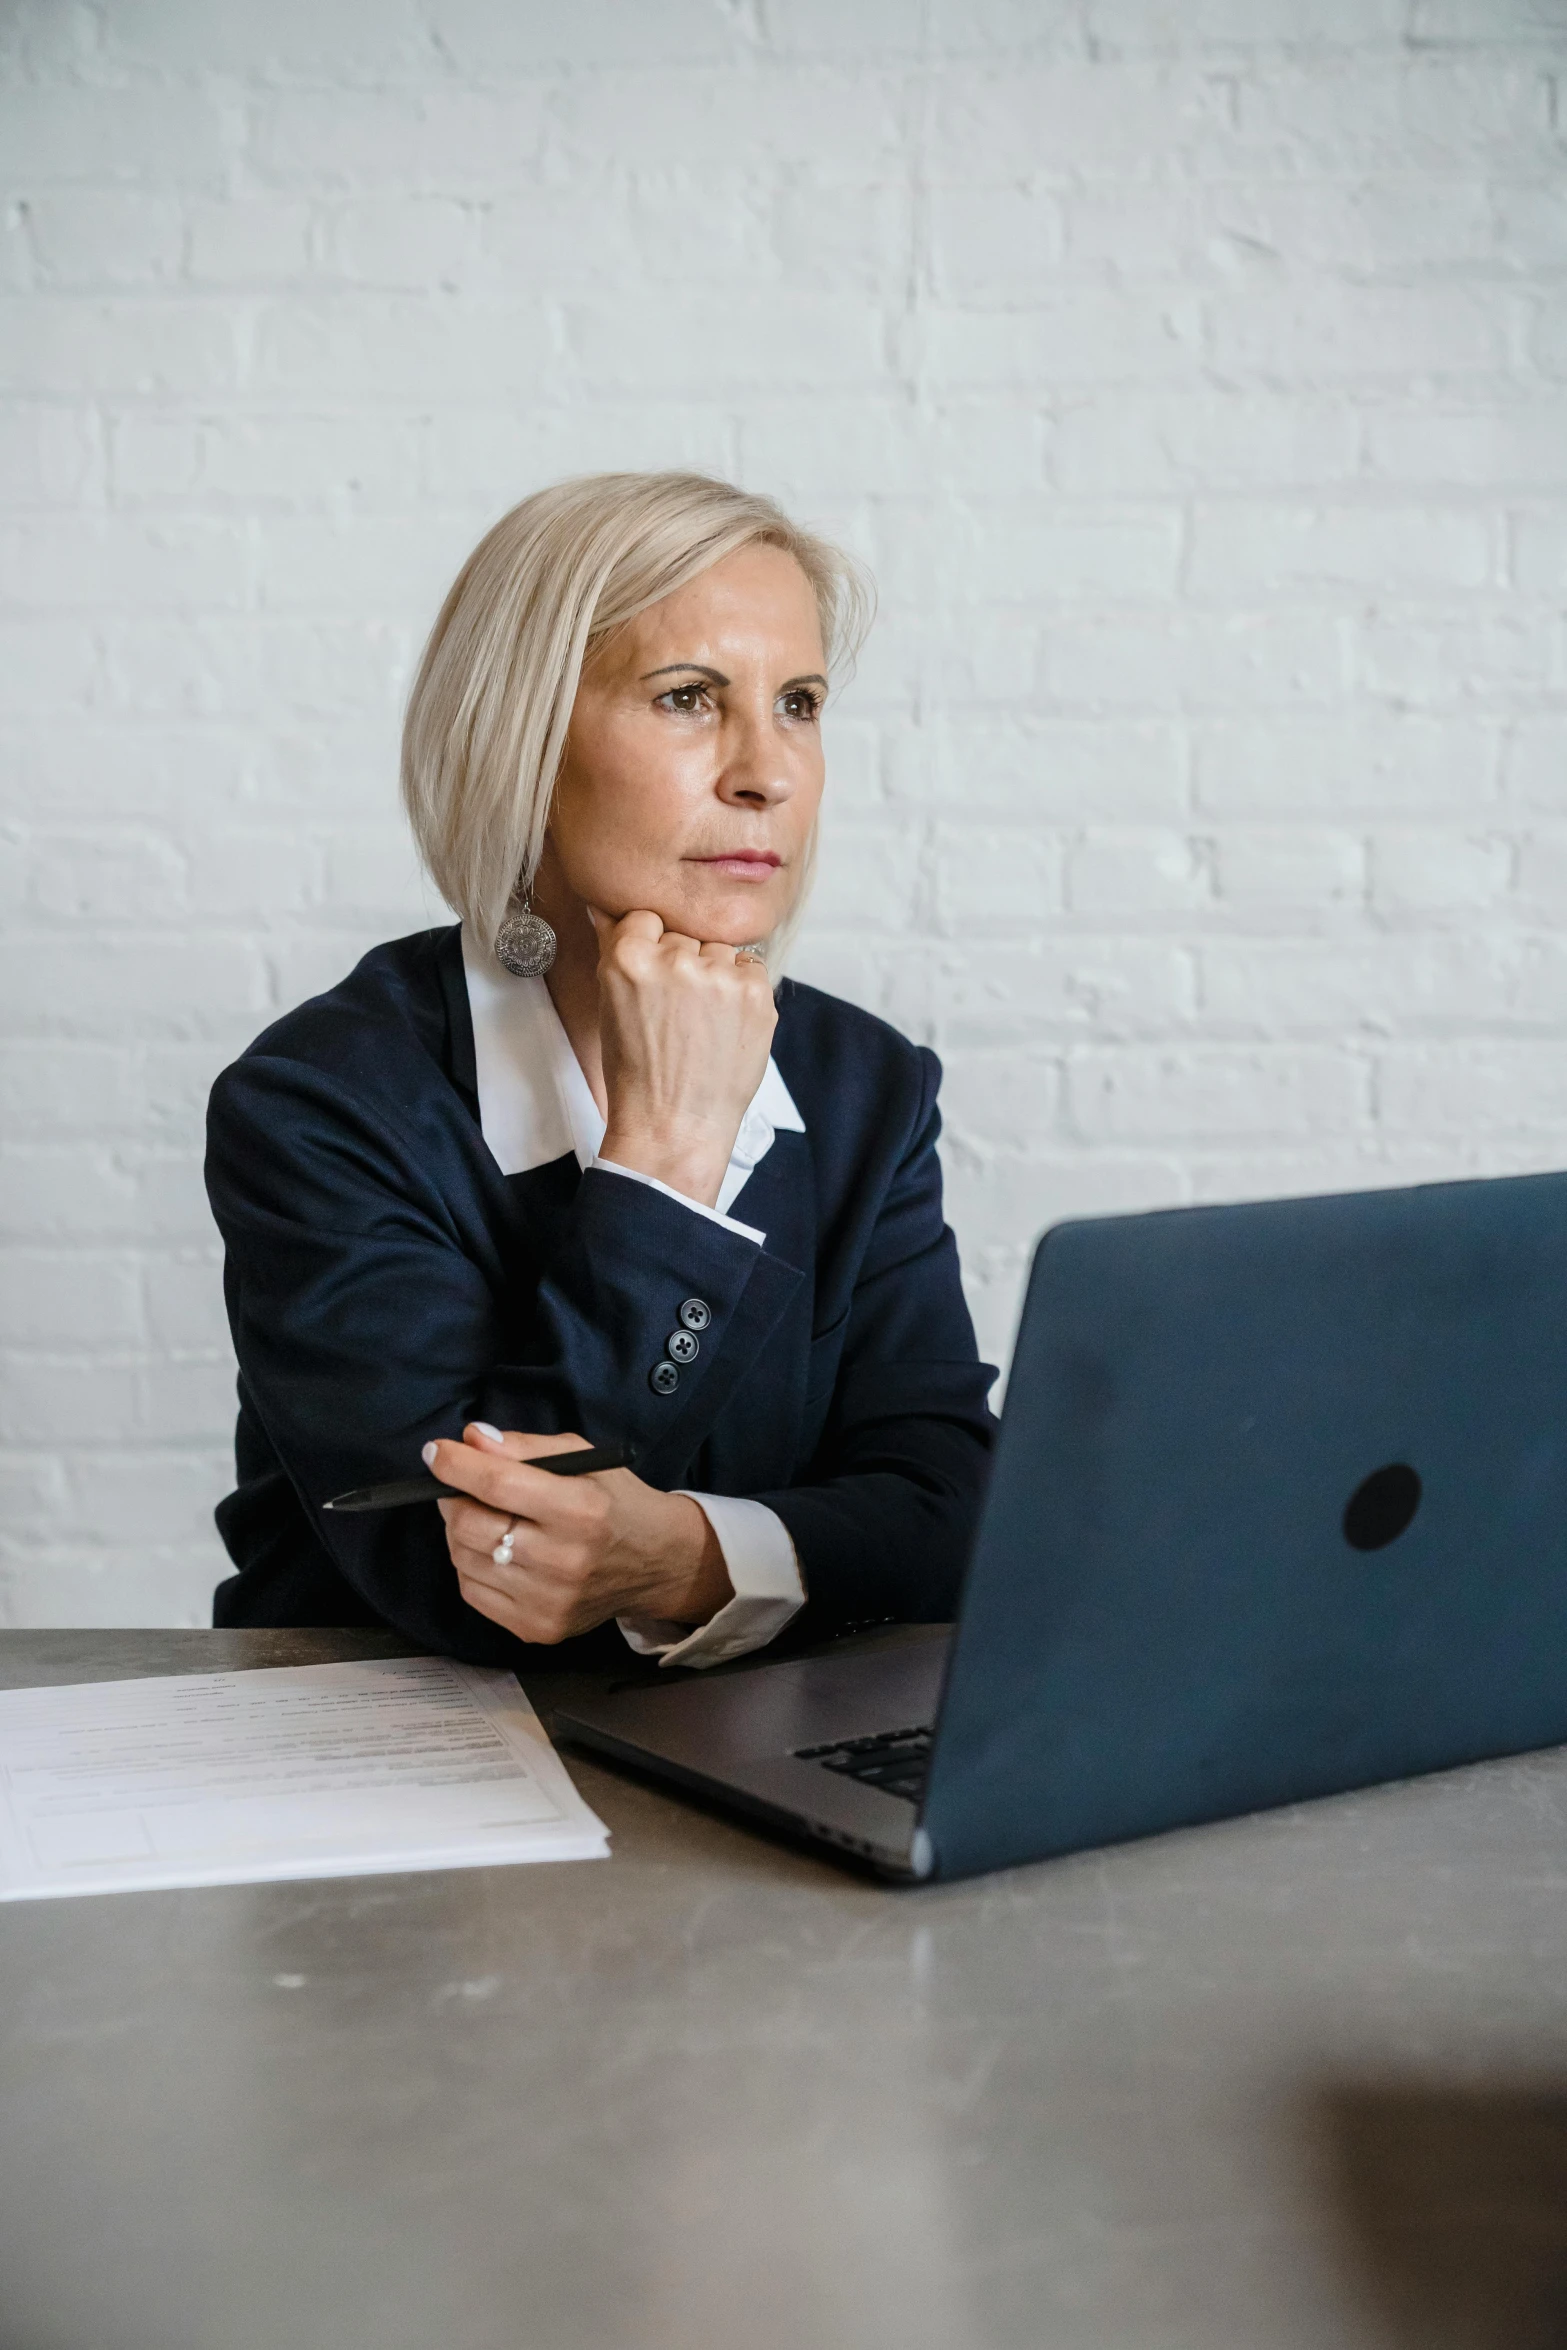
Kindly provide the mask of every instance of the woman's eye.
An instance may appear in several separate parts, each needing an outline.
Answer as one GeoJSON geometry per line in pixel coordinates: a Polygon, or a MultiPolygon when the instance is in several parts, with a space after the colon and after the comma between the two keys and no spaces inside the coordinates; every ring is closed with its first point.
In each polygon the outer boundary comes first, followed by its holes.
{"type": "Polygon", "coordinates": [[[821,697],[809,688],[797,688],[791,690],[781,697],[780,705],[786,716],[794,720],[808,722],[814,721],[820,713],[821,697]]]}
{"type": "Polygon", "coordinates": [[[657,704],[675,714],[684,715],[699,714],[706,703],[708,690],[705,684],[693,682],[669,690],[657,698],[657,704]]]}

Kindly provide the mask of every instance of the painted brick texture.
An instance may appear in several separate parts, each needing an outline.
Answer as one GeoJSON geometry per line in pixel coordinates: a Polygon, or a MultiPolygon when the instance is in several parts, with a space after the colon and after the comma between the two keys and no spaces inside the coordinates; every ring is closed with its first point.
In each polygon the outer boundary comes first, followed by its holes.
{"type": "Polygon", "coordinates": [[[882,583],[879,630],[829,723],[833,786],[821,885],[796,968],[886,1014],[945,1056],[949,1192],[985,1348],[1004,1360],[1031,1239],[1060,1214],[1558,1164],[1567,1150],[1567,201],[1565,0],[440,0],[16,1],[0,29],[0,833],[1,1622],[202,1622],[220,1561],[209,1510],[227,1482],[232,1373],[198,1157],[210,1077],[275,1012],[334,978],[372,941],[442,916],[415,872],[394,807],[397,718],[414,651],[457,561],[497,511],[576,469],[698,464],[772,491],[862,553],[882,583]]]}

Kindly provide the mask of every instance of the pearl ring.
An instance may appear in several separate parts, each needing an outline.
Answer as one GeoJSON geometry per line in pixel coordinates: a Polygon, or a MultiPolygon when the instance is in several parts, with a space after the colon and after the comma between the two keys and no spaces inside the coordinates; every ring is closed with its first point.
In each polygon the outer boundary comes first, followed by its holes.
{"type": "Polygon", "coordinates": [[[512,1562],[514,1536],[517,1522],[513,1520],[492,1553],[493,1563],[502,1566],[509,1566],[512,1562]]]}

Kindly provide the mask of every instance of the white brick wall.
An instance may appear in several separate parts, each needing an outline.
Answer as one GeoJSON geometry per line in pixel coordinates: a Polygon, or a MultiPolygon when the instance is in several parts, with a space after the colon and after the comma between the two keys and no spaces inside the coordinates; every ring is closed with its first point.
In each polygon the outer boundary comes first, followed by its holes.
{"type": "Polygon", "coordinates": [[[950,1195],[985,1345],[1004,1356],[1030,1238],[1059,1213],[1557,1163],[1567,1154],[1567,171],[1567,0],[228,0],[13,0],[0,27],[0,628],[4,1369],[0,1621],[202,1621],[219,1560],[208,1513],[226,1481],[231,1374],[198,1158],[209,1078],[261,1024],[384,936],[432,919],[393,811],[397,712],[414,648],[459,557],[504,504],[570,469],[694,462],[772,490],[864,552],[883,583],[881,627],[833,723],[834,801],[820,897],[798,967],[886,1012],[946,1055],[950,1195]]]}

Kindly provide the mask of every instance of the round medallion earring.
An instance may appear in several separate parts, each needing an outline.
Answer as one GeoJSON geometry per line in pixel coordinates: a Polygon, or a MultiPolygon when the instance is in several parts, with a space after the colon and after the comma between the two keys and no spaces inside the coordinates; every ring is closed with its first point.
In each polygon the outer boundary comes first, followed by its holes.
{"type": "Polygon", "coordinates": [[[494,950],[496,958],[508,971],[519,977],[543,977],[552,968],[557,952],[557,936],[551,924],[532,910],[530,891],[515,897],[496,935],[494,950]]]}

